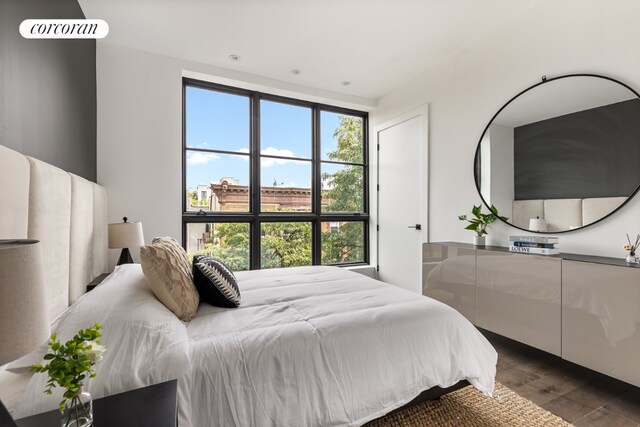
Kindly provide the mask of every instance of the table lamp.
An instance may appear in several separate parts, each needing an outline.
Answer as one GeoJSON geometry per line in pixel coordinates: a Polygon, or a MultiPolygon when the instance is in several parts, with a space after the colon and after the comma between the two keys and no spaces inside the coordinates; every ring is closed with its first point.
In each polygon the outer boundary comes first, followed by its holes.
{"type": "MultiPolygon", "coordinates": [[[[0,366],[8,363],[21,357],[47,341],[50,335],[50,331],[45,291],[42,248],[38,240],[0,240],[0,366]]],[[[14,421],[5,406],[0,401],[0,425],[15,426],[14,421]]]]}
{"type": "Polygon", "coordinates": [[[129,263],[133,263],[133,260],[129,251],[128,247],[140,247],[144,245],[143,231],[141,222],[128,222],[128,217],[123,217],[123,222],[110,224],[108,226],[108,245],[110,249],[117,249],[122,248],[121,254],[118,260],[117,265],[129,263]]]}
{"type": "Polygon", "coordinates": [[[547,225],[545,220],[538,217],[534,218],[531,218],[529,224],[529,230],[531,231],[542,232],[546,232],[547,230],[547,225]]]}

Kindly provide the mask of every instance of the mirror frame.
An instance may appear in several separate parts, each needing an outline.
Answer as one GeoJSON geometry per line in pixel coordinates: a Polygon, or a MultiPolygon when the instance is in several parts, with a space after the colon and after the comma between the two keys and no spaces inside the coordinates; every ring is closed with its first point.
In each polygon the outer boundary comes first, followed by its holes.
{"type": "MultiPolygon", "coordinates": [[[[500,113],[516,99],[525,93],[537,87],[553,81],[574,77],[590,77],[604,79],[618,84],[624,87],[640,99],[640,94],[633,89],[628,85],[616,79],[603,75],[587,73],[577,73],[575,74],[568,74],[550,78],[545,75],[541,77],[541,81],[532,85],[521,91],[514,96],[501,107],[492,117],[484,129],[477,144],[473,160],[473,172],[476,189],[484,205],[490,209],[491,207],[486,201],[483,196],[480,189],[480,183],[478,179],[479,174],[476,173],[477,161],[482,140],[484,136],[493,122],[500,113]]],[[[516,226],[499,218],[498,219],[511,227],[531,233],[542,234],[560,234],[582,230],[600,222],[616,213],[628,203],[637,194],[640,189],[640,182],[634,192],[628,196],[627,200],[608,214],[593,222],[578,228],[560,231],[546,232],[534,231],[516,226]]]]}

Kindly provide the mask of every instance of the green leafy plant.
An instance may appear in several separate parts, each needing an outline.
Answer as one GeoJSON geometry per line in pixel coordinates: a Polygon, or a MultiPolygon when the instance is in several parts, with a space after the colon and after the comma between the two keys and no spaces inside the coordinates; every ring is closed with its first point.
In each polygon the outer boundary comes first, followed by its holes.
{"type": "Polygon", "coordinates": [[[486,227],[490,224],[494,222],[499,218],[505,222],[509,219],[503,216],[499,216],[497,209],[492,205],[490,209],[490,213],[486,214],[482,214],[482,205],[473,206],[472,211],[473,218],[469,219],[466,215],[461,215],[457,218],[460,220],[469,222],[469,225],[464,228],[467,230],[471,230],[476,232],[477,236],[482,236],[487,234],[486,227]]]}
{"type": "Polygon", "coordinates": [[[80,391],[85,379],[96,377],[92,366],[102,360],[102,356],[106,348],[101,345],[99,339],[101,335],[99,331],[103,327],[97,323],[91,327],[80,331],[70,340],[63,344],[58,339],[56,334],[52,334],[49,342],[50,350],[43,358],[49,362],[45,365],[37,364],[30,366],[30,371],[41,373],[48,372],[49,378],[46,387],[45,394],[52,394],[52,389],[57,386],[65,389],[62,400],[59,405],[60,411],[64,412],[65,404],[70,400],[76,398],[80,391]]]}

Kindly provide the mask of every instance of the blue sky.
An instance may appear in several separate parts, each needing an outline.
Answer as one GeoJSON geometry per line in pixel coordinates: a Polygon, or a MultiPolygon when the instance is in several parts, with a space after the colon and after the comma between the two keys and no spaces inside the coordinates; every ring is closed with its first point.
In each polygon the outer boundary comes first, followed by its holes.
{"type": "MultiPolygon", "coordinates": [[[[186,112],[187,147],[221,150],[242,153],[249,153],[249,116],[250,100],[246,97],[191,87],[187,87],[186,112]]],[[[263,100],[261,104],[261,153],[288,157],[311,158],[311,109],[263,100]]],[[[206,184],[219,181],[222,177],[232,177],[238,179],[242,185],[249,185],[249,165],[248,156],[187,151],[187,188],[192,189],[199,184],[206,184]]],[[[311,182],[311,162],[268,158],[262,158],[261,167],[261,177],[262,185],[272,185],[274,180],[279,184],[303,187],[309,187],[311,182]]],[[[329,112],[321,112],[321,150],[323,159],[327,159],[327,153],[336,149],[336,143],[333,134],[339,123],[338,114],[329,112]]],[[[326,165],[326,171],[335,170],[334,165],[326,165]]]]}

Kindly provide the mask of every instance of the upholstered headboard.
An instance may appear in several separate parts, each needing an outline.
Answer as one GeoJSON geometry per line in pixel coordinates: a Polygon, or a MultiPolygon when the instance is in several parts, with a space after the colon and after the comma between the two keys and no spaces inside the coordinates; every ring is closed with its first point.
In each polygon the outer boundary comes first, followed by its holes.
{"type": "Polygon", "coordinates": [[[605,198],[567,199],[523,200],[514,200],[513,205],[513,224],[519,228],[529,229],[529,219],[534,218],[546,219],[548,232],[568,230],[572,227],[581,227],[592,223],[602,218],[620,206],[626,201],[628,197],[609,197],[605,198]]]}
{"type": "Polygon", "coordinates": [[[88,283],[107,270],[107,205],[106,190],[101,186],[36,159],[26,156],[0,145],[0,235],[0,239],[27,238],[40,240],[43,253],[49,315],[52,320],[85,292],[88,283]]]}

